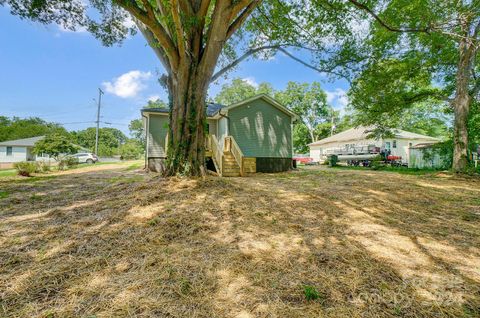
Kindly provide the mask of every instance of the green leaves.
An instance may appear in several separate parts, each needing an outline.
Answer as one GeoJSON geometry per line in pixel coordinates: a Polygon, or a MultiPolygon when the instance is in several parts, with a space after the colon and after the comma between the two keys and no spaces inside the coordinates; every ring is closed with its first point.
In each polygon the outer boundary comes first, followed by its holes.
{"type": "Polygon", "coordinates": [[[80,148],[69,141],[69,138],[63,135],[56,134],[52,134],[47,136],[41,140],[36,143],[34,147],[33,153],[38,155],[43,153],[53,157],[58,158],[62,154],[69,154],[74,153],[80,148]]]}

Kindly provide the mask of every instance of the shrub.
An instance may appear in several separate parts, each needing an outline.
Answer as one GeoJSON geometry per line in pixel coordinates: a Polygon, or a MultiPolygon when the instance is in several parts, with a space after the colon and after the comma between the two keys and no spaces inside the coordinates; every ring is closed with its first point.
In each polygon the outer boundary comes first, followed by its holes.
{"type": "Polygon", "coordinates": [[[140,144],[137,143],[133,141],[130,141],[120,146],[119,152],[122,160],[128,160],[135,159],[139,158],[143,151],[143,149],[140,144]]]}
{"type": "Polygon", "coordinates": [[[60,171],[62,171],[66,169],[66,161],[64,159],[60,159],[58,163],[57,168],[60,171]]]}
{"type": "Polygon", "coordinates": [[[48,172],[52,169],[51,168],[50,162],[46,161],[40,161],[38,162],[37,163],[37,171],[35,172],[44,172],[42,173],[48,172]]]}
{"type": "Polygon", "coordinates": [[[320,298],[321,295],[320,294],[317,289],[313,286],[308,285],[304,285],[303,288],[303,292],[306,300],[309,301],[315,300],[320,298]]]}
{"type": "Polygon", "coordinates": [[[37,171],[37,164],[34,162],[29,162],[25,161],[23,162],[18,162],[14,163],[14,167],[16,170],[18,175],[27,177],[31,175],[33,173],[37,171]]]}
{"type": "Polygon", "coordinates": [[[380,155],[376,155],[370,162],[370,166],[372,170],[378,170],[382,168],[384,166],[383,161],[383,157],[380,155]]]}
{"type": "Polygon", "coordinates": [[[78,158],[68,156],[61,159],[60,160],[58,164],[58,170],[64,170],[67,168],[71,168],[75,167],[79,164],[78,159],[78,158]]]}
{"type": "Polygon", "coordinates": [[[79,163],[79,162],[78,158],[74,157],[67,157],[66,160],[66,164],[68,168],[72,168],[77,166],[79,163]]]}
{"type": "Polygon", "coordinates": [[[338,160],[338,156],[336,155],[330,155],[328,158],[329,166],[332,167],[337,166],[338,160]]]}

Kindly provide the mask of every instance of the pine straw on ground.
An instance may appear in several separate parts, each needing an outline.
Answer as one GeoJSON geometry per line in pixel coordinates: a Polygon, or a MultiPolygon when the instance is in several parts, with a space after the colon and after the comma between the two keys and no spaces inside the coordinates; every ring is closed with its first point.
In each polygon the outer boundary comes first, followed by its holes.
{"type": "Polygon", "coordinates": [[[138,171],[118,170],[88,171],[32,182],[0,182],[0,190],[9,194],[0,201],[0,317],[375,317],[478,317],[480,313],[480,183],[478,179],[465,179],[444,175],[408,176],[392,173],[314,168],[309,170],[244,178],[208,178],[204,180],[165,179],[138,171]],[[316,290],[316,299],[306,300],[305,285],[316,290]]]}

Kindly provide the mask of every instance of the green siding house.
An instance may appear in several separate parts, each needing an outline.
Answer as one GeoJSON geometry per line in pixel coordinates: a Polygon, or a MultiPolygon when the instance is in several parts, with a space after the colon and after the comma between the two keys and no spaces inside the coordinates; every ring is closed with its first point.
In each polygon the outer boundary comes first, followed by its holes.
{"type": "MultiPolygon", "coordinates": [[[[208,104],[206,110],[209,133],[207,137],[206,148],[207,166],[224,176],[231,176],[246,175],[257,172],[275,172],[289,170],[292,164],[292,124],[296,119],[296,115],[269,96],[262,94],[232,105],[208,104]]],[[[166,156],[166,148],[169,116],[167,109],[142,109],[142,113],[146,135],[146,164],[149,170],[159,171],[166,156]]]]}

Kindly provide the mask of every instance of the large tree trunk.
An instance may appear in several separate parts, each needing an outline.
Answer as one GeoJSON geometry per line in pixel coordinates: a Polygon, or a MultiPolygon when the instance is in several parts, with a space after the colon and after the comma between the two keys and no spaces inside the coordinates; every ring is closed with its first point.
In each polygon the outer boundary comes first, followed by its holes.
{"type": "Polygon", "coordinates": [[[473,49],[466,39],[463,39],[460,44],[459,49],[459,59],[456,77],[456,90],[455,97],[453,101],[454,115],[454,148],[452,168],[455,172],[465,172],[468,164],[468,156],[467,152],[468,148],[468,133],[467,124],[471,101],[471,97],[469,93],[469,84],[472,73],[472,67],[473,63],[472,58],[474,53],[473,49]]]}
{"type": "Polygon", "coordinates": [[[453,160],[452,167],[455,172],[465,172],[468,164],[468,157],[467,153],[468,145],[468,134],[467,123],[470,106],[471,99],[467,90],[466,94],[461,88],[457,86],[457,93],[454,102],[454,147],[453,160]]]}
{"type": "Polygon", "coordinates": [[[171,106],[169,132],[167,160],[165,175],[181,175],[196,176],[205,174],[205,157],[206,105],[205,101],[208,87],[208,81],[202,73],[201,75],[195,63],[187,63],[180,67],[178,72],[171,79],[169,86],[171,101],[171,106]]]}

